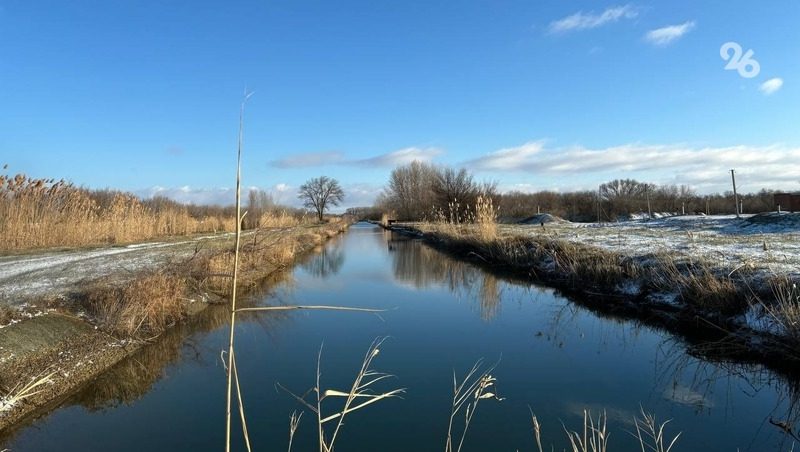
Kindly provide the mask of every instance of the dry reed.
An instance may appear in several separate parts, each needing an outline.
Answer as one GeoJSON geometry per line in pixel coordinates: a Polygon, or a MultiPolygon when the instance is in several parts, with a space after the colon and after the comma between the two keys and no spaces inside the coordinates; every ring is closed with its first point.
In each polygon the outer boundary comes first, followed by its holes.
{"type": "Polygon", "coordinates": [[[146,337],[160,334],[168,327],[185,316],[185,308],[183,299],[186,289],[186,282],[184,278],[160,272],[146,273],[121,285],[105,280],[98,281],[88,291],[84,305],[88,312],[108,331],[124,337],[146,337]]]}
{"type": "Polygon", "coordinates": [[[769,303],[762,300],[758,302],[762,307],[766,313],[769,320],[784,336],[790,338],[795,344],[800,343],[800,293],[795,282],[786,277],[781,277],[771,280],[769,283],[773,296],[773,301],[769,303]]]}
{"type": "MultiPolygon", "coordinates": [[[[583,409],[583,428],[579,431],[567,429],[562,422],[562,427],[567,437],[572,452],[607,452],[608,448],[610,433],[607,426],[607,417],[606,413],[599,414],[596,421],[589,410],[583,409]]],[[[636,429],[635,433],[630,432],[639,442],[642,452],[670,452],[680,436],[681,432],[670,438],[665,431],[666,426],[670,420],[659,424],[656,420],[655,416],[641,409],[641,415],[634,417],[633,422],[636,429]]],[[[536,415],[531,411],[531,420],[534,438],[539,452],[544,452],[541,436],[542,427],[536,415]]],[[[555,449],[551,445],[551,450],[555,449]]]]}
{"type": "Polygon", "coordinates": [[[478,227],[478,235],[484,240],[491,240],[496,238],[497,234],[497,219],[499,212],[497,208],[494,205],[491,197],[478,196],[475,208],[475,222],[478,227]]]}
{"type": "Polygon", "coordinates": [[[582,436],[579,432],[567,430],[564,426],[565,432],[569,440],[572,452],[606,452],[608,449],[608,442],[610,435],[607,428],[607,415],[604,413],[599,414],[596,421],[592,418],[591,413],[585,409],[583,411],[583,425],[582,436]]]}
{"type": "Polygon", "coordinates": [[[503,400],[497,396],[495,387],[496,379],[491,374],[497,364],[482,370],[483,360],[478,360],[459,384],[454,371],[453,378],[453,396],[445,446],[445,452],[460,452],[464,444],[464,440],[480,401],[487,399],[503,400]],[[454,440],[454,425],[456,416],[464,411],[464,423],[456,446],[454,440]]]}
{"type": "Polygon", "coordinates": [[[54,372],[47,375],[39,375],[34,377],[28,382],[24,384],[20,383],[1,396],[0,397],[0,417],[4,413],[13,409],[13,408],[27,399],[34,396],[42,391],[41,386],[51,383],[54,372]]]}
{"type": "MultiPolygon", "coordinates": [[[[385,338],[379,338],[372,343],[365,354],[360,368],[349,390],[343,391],[332,389],[323,389],[321,383],[321,365],[322,347],[318,355],[316,381],[315,386],[304,394],[316,394],[316,400],[310,402],[279,384],[278,386],[294,397],[299,402],[316,414],[319,445],[320,452],[332,452],[347,415],[380,401],[401,396],[405,392],[405,388],[397,388],[377,393],[373,392],[373,386],[394,376],[381,372],[375,371],[372,367],[372,362],[378,355],[385,338]],[[322,403],[328,399],[343,400],[342,405],[332,413],[326,414],[322,403]],[[325,425],[330,422],[334,423],[331,431],[326,431],[325,425]]],[[[296,430],[296,423],[292,420],[290,425],[294,425],[296,430]]],[[[291,435],[295,435],[293,429],[291,435]]]]}
{"type": "Polygon", "coordinates": [[[666,425],[670,422],[669,420],[659,424],[656,420],[655,416],[641,409],[641,417],[634,417],[634,423],[636,430],[636,436],[639,441],[642,452],[670,452],[681,434],[681,431],[670,440],[666,435],[665,430],[666,425]],[[669,442],[665,446],[665,441],[669,442]]]}
{"type": "Polygon", "coordinates": [[[52,247],[124,243],[146,240],[159,237],[227,231],[233,230],[235,220],[220,210],[214,215],[191,215],[187,206],[166,200],[144,201],[129,193],[106,191],[93,191],[77,187],[63,180],[35,179],[22,174],[11,177],[0,173],[0,234],[4,239],[0,244],[0,251],[6,251],[52,247]]]}

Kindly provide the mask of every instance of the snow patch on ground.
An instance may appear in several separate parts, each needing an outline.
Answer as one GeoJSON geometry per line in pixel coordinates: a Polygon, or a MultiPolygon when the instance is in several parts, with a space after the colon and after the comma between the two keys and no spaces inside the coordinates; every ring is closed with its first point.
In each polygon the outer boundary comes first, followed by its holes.
{"type": "MultiPolygon", "coordinates": [[[[800,213],[783,213],[772,212],[756,215],[741,215],[740,219],[733,215],[666,215],[659,218],[648,219],[639,215],[630,220],[611,223],[551,223],[545,231],[531,225],[502,225],[501,232],[517,235],[543,236],[589,245],[629,256],[641,263],[657,263],[658,256],[664,255],[678,261],[693,261],[701,259],[715,267],[735,274],[745,273],[751,287],[768,289],[767,283],[777,276],[800,280],[800,213]]],[[[755,331],[773,334],[782,334],[781,327],[762,309],[756,306],[748,311],[742,321],[755,331]]],[[[648,300],[657,303],[678,306],[682,304],[678,293],[648,294],[648,300]]],[[[635,283],[618,286],[619,293],[637,295],[635,283]]]]}
{"type": "Polygon", "coordinates": [[[0,257],[0,303],[15,305],[28,298],[62,294],[83,281],[113,274],[129,274],[142,269],[153,268],[172,259],[190,256],[194,252],[195,244],[203,240],[224,238],[231,234],[204,236],[177,242],[154,242],[90,250],[47,252],[34,255],[10,256],[0,257]]]}

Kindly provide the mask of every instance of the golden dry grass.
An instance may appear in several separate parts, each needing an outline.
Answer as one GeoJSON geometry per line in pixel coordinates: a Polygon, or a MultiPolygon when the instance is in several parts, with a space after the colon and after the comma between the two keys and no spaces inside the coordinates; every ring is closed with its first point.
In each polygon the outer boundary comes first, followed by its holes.
{"type": "Polygon", "coordinates": [[[490,240],[496,238],[497,234],[497,224],[498,210],[493,204],[491,197],[478,196],[475,208],[475,222],[478,227],[478,235],[484,240],[490,240]]]}
{"type": "Polygon", "coordinates": [[[141,336],[153,336],[161,333],[169,326],[180,320],[185,315],[184,296],[186,289],[186,282],[184,278],[163,273],[154,273],[144,275],[122,285],[109,284],[104,281],[98,282],[93,290],[89,290],[85,303],[86,310],[107,330],[124,337],[141,336]]]}
{"type": "Polygon", "coordinates": [[[778,277],[769,282],[773,297],[772,302],[760,300],[759,302],[765,311],[771,323],[775,325],[781,333],[790,338],[796,344],[800,343],[800,289],[797,288],[797,284],[788,277],[778,277]]]}
{"type": "Polygon", "coordinates": [[[298,217],[294,215],[290,214],[285,211],[281,211],[279,212],[268,212],[261,215],[258,222],[259,227],[270,228],[294,227],[302,224],[309,223],[309,219],[302,217],[298,217]]]}
{"type": "Polygon", "coordinates": [[[190,215],[187,207],[174,203],[146,203],[131,194],[119,192],[94,192],[74,186],[64,180],[34,179],[20,173],[13,177],[0,174],[0,235],[4,238],[0,243],[0,251],[8,251],[38,248],[116,243],[129,243],[159,237],[213,232],[230,231],[235,228],[235,219],[221,214],[196,216],[190,215]]]}

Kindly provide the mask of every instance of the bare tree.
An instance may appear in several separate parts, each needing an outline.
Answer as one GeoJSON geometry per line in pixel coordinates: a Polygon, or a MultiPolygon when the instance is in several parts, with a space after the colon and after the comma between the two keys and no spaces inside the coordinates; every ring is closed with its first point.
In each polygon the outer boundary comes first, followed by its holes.
{"type": "Polygon", "coordinates": [[[392,209],[396,209],[401,219],[419,219],[430,213],[434,205],[433,194],[433,187],[437,174],[437,169],[433,166],[423,162],[415,161],[407,165],[395,168],[392,172],[382,202],[389,205],[392,209]]]}
{"type": "Polygon", "coordinates": [[[608,212],[612,217],[623,214],[629,214],[636,210],[642,210],[639,204],[644,198],[648,185],[631,179],[618,179],[600,185],[599,191],[601,199],[605,201],[608,212]]]}
{"type": "Polygon", "coordinates": [[[319,221],[322,221],[324,212],[331,206],[337,206],[344,200],[344,193],[337,180],[324,176],[311,179],[300,186],[298,197],[304,201],[304,206],[315,210],[317,214],[319,221]]]}
{"type": "Polygon", "coordinates": [[[247,216],[244,221],[246,229],[251,229],[259,226],[262,215],[275,209],[276,206],[274,201],[272,195],[258,189],[250,189],[248,193],[248,205],[247,216]]]}

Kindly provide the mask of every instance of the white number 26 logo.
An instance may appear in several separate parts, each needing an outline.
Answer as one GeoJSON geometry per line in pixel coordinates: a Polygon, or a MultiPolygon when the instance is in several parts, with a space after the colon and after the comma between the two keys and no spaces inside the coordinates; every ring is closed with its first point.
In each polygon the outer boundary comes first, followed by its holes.
{"type": "Polygon", "coordinates": [[[751,57],[755,54],[753,50],[748,50],[743,56],[743,50],[740,44],[733,42],[727,42],[720,47],[720,55],[724,61],[729,61],[725,68],[727,70],[737,70],[740,76],[747,78],[752,78],[757,76],[760,71],[760,63],[751,57]]]}

